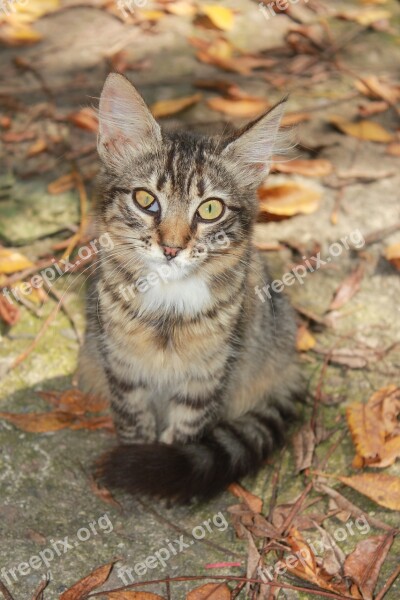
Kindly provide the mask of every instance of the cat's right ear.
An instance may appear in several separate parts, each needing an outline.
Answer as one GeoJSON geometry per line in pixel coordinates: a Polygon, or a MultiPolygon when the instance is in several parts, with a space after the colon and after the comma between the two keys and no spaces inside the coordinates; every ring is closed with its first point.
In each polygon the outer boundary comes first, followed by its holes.
{"type": "Polygon", "coordinates": [[[122,75],[111,73],[107,78],[101,94],[99,108],[99,130],[97,146],[100,157],[106,162],[118,156],[122,157],[130,152],[139,150],[153,139],[156,143],[161,141],[161,130],[142,98],[130,82],[122,75]]]}

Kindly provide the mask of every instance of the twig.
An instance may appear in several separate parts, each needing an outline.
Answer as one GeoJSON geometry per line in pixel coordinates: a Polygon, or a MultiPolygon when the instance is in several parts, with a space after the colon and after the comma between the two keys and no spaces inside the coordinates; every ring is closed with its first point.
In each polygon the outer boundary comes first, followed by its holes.
{"type": "Polygon", "coordinates": [[[280,530],[281,534],[285,534],[291,525],[295,517],[300,510],[304,501],[306,497],[313,487],[313,481],[309,482],[304,490],[293,506],[289,514],[285,520],[280,530]]]}
{"type": "Polygon", "coordinates": [[[64,295],[60,294],[60,293],[45,282],[47,287],[48,292],[58,301],[62,309],[67,317],[70,321],[76,335],[78,343],[82,346],[83,341],[83,337],[78,327],[75,317],[70,310],[66,304],[64,300],[64,295]]]}
{"type": "MultiPolygon", "coordinates": [[[[264,580],[237,576],[217,576],[202,575],[198,576],[184,576],[168,578],[168,582],[191,581],[211,580],[220,581],[241,581],[245,583],[263,584],[274,587],[296,591],[305,592],[309,593],[309,594],[321,596],[325,598],[332,598],[338,600],[355,600],[352,597],[325,591],[308,587],[302,587],[280,582],[268,581],[262,581],[264,580]]],[[[166,582],[166,579],[159,579],[129,584],[129,585],[113,589],[107,590],[107,594],[124,591],[126,590],[143,586],[162,584],[166,582]]],[[[89,598],[104,595],[104,590],[90,594],[89,598]]]]}
{"type": "Polygon", "coordinates": [[[381,590],[375,598],[375,600],[382,600],[386,594],[392,586],[397,578],[400,576],[400,565],[399,565],[392,574],[386,582],[381,590]]]}
{"type": "Polygon", "coordinates": [[[13,596],[2,582],[0,579],[0,590],[6,600],[14,600],[13,596]]]}

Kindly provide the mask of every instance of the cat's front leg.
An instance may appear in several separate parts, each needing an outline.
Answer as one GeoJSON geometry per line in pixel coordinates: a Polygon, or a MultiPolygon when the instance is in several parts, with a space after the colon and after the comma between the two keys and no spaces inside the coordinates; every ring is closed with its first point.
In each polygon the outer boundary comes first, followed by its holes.
{"type": "Polygon", "coordinates": [[[206,394],[199,394],[189,393],[176,395],[170,402],[167,427],[165,428],[160,437],[160,441],[170,444],[173,443],[180,443],[184,444],[199,438],[212,422],[213,424],[220,413],[221,399],[222,395],[218,389],[215,389],[206,394]]]}
{"type": "Polygon", "coordinates": [[[141,443],[150,443],[156,441],[156,421],[155,416],[151,408],[152,392],[146,388],[139,386],[133,390],[125,391],[118,390],[113,389],[111,404],[114,422],[120,442],[124,444],[141,443]]]}

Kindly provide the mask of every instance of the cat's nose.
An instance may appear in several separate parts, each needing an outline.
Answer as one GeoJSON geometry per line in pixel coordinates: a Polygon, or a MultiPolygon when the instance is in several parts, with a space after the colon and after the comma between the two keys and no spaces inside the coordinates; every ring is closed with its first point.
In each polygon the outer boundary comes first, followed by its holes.
{"type": "Polygon", "coordinates": [[[168,259],[170,259],[175,258],[182,248],[180,247],[174,247],[164,245],[162,246],[164,254],[168,259]]]}

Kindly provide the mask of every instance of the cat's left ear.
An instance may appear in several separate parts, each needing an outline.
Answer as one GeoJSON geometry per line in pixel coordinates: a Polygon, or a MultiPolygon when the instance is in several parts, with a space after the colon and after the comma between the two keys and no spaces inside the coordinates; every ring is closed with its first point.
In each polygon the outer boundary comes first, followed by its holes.
{"type": "Polygon", "coordinates": [[[227,144],[222,153],[225,157],[230,158],[236,163],[239,171],[246,181],[252,182],[258,186],[268,174],[270,167],[273,151],[276,144],[279,129],[281,121],[285,108],[286,102],[286,98],[272,108],[268,112],[249,124],[236,135],[234,139],[227,144]]]}
{"type": "Polygon", "coordinates": [[[112,73],[107,78],[100,97],[99,112],[98,152],[105,162],[112,160],[124,155],[128,151],[139,151],[152,141],[161,142],[161,130],[142,98],[131,83],[123,75],[112,73]]]}

